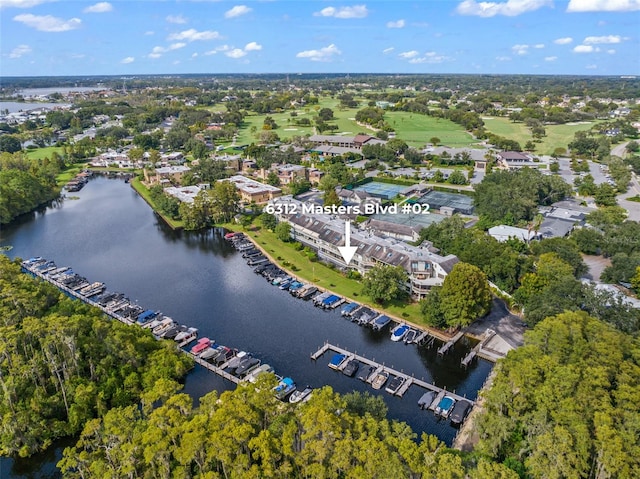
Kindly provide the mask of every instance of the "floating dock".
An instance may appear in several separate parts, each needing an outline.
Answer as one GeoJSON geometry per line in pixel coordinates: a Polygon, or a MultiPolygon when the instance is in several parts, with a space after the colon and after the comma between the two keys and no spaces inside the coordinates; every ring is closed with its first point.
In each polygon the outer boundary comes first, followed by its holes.
{"type": "Polygon", "coordinates": [[[464,331],[459,331],[456,335],[443,345],[437,351],[438,355],[443,355],[447,353],[451,347],[453,347],[457,341],[461,339],[464,335],[464,331]]]}
{"type": "MultiPolygon", "coordinates": [[[[41,270],[36,267],[31,267],[28,262],[22,262],[22,268],[29,273],[53,285],[70,296],[99,309],[106,315],[123,323],[129,325],[138,324],[134,321],[117,314],[117,312],[124,309],[131,304],[128,300],[122,299],[110,307],[104,306],[79,293],[78,288],[72,289],[50,277],[47,273],[55,270],[57,268],[45,268],[41,270]]],[[[190,353],[191,352],[182,348],[195,340],[196,336],[195,332],[180,343],[175,344],[182,352],[192,357],[195,362],[210,371],[236,384],[241,383],[241,379],[228,373],[223,370],[226,363],[222,365],[224,367],[218,367],[190,353]]]]}
{"type": "MultiPolygon", "coordinates": [[[[474,405],[475,401],[448,391],[444,388],[441,388],[394,369],[386,366],[375,361],[330,343],[326,342],[316,351],[310,355],[312,360],[317,360],[327,352],[332,351],[337,353],[344,354],[351,359],[355,359],[364,364],[376,367],[376,372],[386,371],[391,375],[400,376],[406,381],[394,395],[402,397],[410,387],[414,385],[429,390],[437,392],[440,399],[446,394],[457,400],[465,400],[474,405]]],[[[344,361],[345,366],[347,361],[344,361]]],[[[370,378],[374,376],[373,373],[370,378]]]]}

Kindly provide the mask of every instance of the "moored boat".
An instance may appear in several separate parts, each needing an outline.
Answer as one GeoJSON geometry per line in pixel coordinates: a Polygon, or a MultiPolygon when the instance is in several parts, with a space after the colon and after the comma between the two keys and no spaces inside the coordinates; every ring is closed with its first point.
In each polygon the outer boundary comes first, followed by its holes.
{"type": "Polygon", "coordinates": [[[471,402],[464,400],[460,400],[455,403],[450,414],[450,420],[452,424],[457,425],[461,424],[465,419],[472,407],[471,402]]]}
{"type": "Polygon", "coordinates": [[[364,382],[366,382],[372,374],[376,371],[376,367],[372,365],[368,365],[370,366],[364,366],[360,368],[356,378],[364,382]]]}
{"type": "Polygon", "coordinates": [[[409,329],[405,335],[403,339],[404,343],[407,344],[411,344],[416,341],[415,340],[418,335],[418,331],[414,329],[409,329]]]}
{"type": "Polygon", "coordinates": [[[382,388],[385,384],[387,381],[389,377],[389,373],[385,371],[381,371],[375,375],[371,383],[371,385],[374,390],[378,390],[382,388]]]}
{"type": "Polygon", "coordinates": [[[410,328],[407,324],[403,323],[402,323],[398,325],[392,330],[391,336],[391,340],[396,342],[402,340],[410,328]]]}
{"type": "Polygon", "coordinates": [[[422,409],[429,408],[437,396],[437,392],[435,391],[429,390],[423,394],[418,401],[418,406],[422,409]]]}
{"type": "Polygon", "coordinates": [[[451,412],[456,402],[454,398],[448,395],[445,395],[435,408],[434,413],[446,419],[451,412]]]}
{"type": "Polygon", "coordinates": [[[256,382],[258,377],[262,374],[274,372],[274,368],[268,364],[264,363],[255,369],[245,376],[245,380],[254,383],[256,382]]]}
{"type": "Polygon", "coordinates": [[[212,340],[206,337],[202,337],[204,338],[199,339],[197,343],[191,348],[190,352],[195,355],[198,355],[202,353],[202,352],[213,344],[212,340]]]}
{"type": "Polygon", "coordinates": [[[289,398],[289,402],[292,403],[304,402],[309,398],[312,393],[313,389],[308,385],[302,390],[297,390],[293,392],[289,398]]]}
{"type": "Polygon", "coordinates": [[[346,355],[341,353],[336,353],[332,358],[329,363],[328,366],[333,369],[338,370],[340,366],[346,359],[346,355]]]}
{"type": "Polygon", "coordinates": [[[405,378],[401,376],[394,376],[388,384],[386,388],[385,387],[385,391],[391,394],[396,394],[405,382],[405,378]]]}
{"type": "Polygon", "coordinates": [[[274,392],[276,397],[281,400],[285,400],[289,394],[296,390],[296,386],[294,381],[289,377],[284,377],[277,386],[274,387],[274,392]]]}
{"type": "Polygon", "coordinates": [[[361,306],[357,303],[348,303],[341,308],[341,315],[344,316],[350,316],[356,309],[360,307],[361,306]]]}
{"type": "Polygon", "coordinates": [[[386,315],[382,314],[377,317],[371,322],[371,325],[374,330],[379,331],[386,327],[391,321],[391,318],[386,315]]]}
{"type": "Polygon", "coordinates": [[[358,370],[360,366],[360,365],[359,361],[355,359],[350,359],[347,363],[343,370],[342,369],[343,374],[349,377],[353,377],[358,370]]]}

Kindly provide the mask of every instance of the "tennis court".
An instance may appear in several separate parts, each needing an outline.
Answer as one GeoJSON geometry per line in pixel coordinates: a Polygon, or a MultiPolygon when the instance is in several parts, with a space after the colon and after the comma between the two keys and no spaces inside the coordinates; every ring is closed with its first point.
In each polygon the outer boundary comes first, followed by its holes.
{"type": "Polygon", "coordinates": [[[374,181],[369,183],[364,184],[355,188],[355,191],[365,191],[373,196],[388,200],[394,198],[401,192],[405,190],[408,186],[399,185],[377,182],[374,181]]]}

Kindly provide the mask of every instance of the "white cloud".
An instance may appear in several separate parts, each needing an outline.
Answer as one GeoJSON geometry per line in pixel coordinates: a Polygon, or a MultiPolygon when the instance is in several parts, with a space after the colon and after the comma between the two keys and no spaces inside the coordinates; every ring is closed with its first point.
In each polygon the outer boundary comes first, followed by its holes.
{"type": "Polygon", "coordinates": [[[192,58],[195,58],[199,56],[200,55],[196,52],[192,54],[192,58]]]}
{"type": "Polygon", "coordinates": [[[135,58],[130,56],[123,59],[122,59],[120,63],[125,64],[129,64],[134,62],[135,60],[135,58]]]}
{"type": "Polygon", "coordinates": [[[113,8],[112,4],[108,2],[100,2],[85,8],[83,11],[85,13],[105,13],[110,12],[114,9],[113,8]]]}
{"type": "Polygon", "coordinates": [[[616,44],[621,42],[622,38],[618,35],[609,35],[607,36],[590,36],[585,38],[583,42],[585,44],[616,44]]]}
{"type": "Polygon", "coordinates": [[[31,14],[21,14],[14,17],[13,20],[23,23],[28,26],[40,31],[49,32],[62,32],[76,29],[81,26],[82,22],[79,18],[72,18],[67,20],[49,15],[42,16],[38,16],[31,14]]]}
{"type": "Polygon", "coordinates": [[[464,0],[456,7],[456,12],[462,15],[467,15],[485,17],[492,17],[497,15],[512,16],[517,16],[524,13],[536,10],[545,6],[553,7],[553,0],[508,0],[505,2],[478,2],[475,0],[464,0]]]}
{"type": "Polygon", "coordinates": [[[183,15],[180,14],[176,15],[168,15],[165,20],[169,23],[176,24],[186,24],[188,20],[183,15]]]}
{"type": "Polygon", "coordinates": [[[495,58],[497,59],[495,60],[500,61],[510,61],[512,58],[508,56],[499,56],[495,58]]]}
{"type": "Polygon", "coordinates": [[[578,46],[574,47],[573,52],[578,53],[590,53],[599,51],[599,49],[590,45],[576,45],[578,46]]]}
{"type": "Polygon", "coordinates": [[[570,0],[566,12],[592,12],[601,11],[612,12],[635,11],[640,10],[640,0],[570,0]]]}
{"type": "Polygon", "coordinates": [[[335,55],[339,55],[342,53],[333,43],[328,46],[317,50],[310,50],[302,51],[296,54],[296,58],[307,58],[311,60],[311,61],[330,62],[335,55]]]}
{"type": "Polygon", "coordinates": [[[402,52],[397,55],[400,57],[406,59],[408,59],[416,57],[419,55],[419,52],[415,50],[411,50],[411,51],[402,52]]]}
{"type": "Polygon", "coordinates": [[[244,49],[246,52],[251,51],[258,51],[262,50],[262,45],[261,45],[256,42],[251,42],[246,45],[245,45],[244,49]]]}
{"type": "Polygon", "coordinates": [[[593,64],[591,64],[584,67],[587,69],[593,69],[593,70],[598,68],[597,65],[593,64]]]}
{"type": "Polygon", "coordinates": [[[394,21],[390,21],[386,23],[387,28],[404,28],[405,24],[405,20],[401,19],[400,20],[394,21]]]}
{"type": "Polygon", "coordinates": [[[608,49],[607,52],[609,54],[615,54],[616,52],[616,50],[614,49],[608,49]]]}
{"type": "Polygon", "coordinates": [[[146,36],[150,36],[155,34],[155,32],[153,31],[147,31],[143,34],[146,36]]]}
{"type": "Polygon", "coordinates": [[[536,44],[532,47],[536,49],[541,49],[545,48],[545,45],[543,44],[536,44]]]}
{"type": "Polygon", "coordinates": [[[431,51],[432,52],[426,52],[424,56],[411,58],[408,63],[415,64],[420,64],[425,63],[434,64],[441,63],[452,60],[452,58],[442,55],[440,55],[435,52],[431,51]]]}
{"type": "Polygon", "coordinates": [[[563,37],[554,40],[554,43],[560,45],[569,44],[573,42],[573,38],[571,37],[563,37]]]}
{"type": "Polygon", "coordinates": [[[19,45],[15,48],[9,53],[9,58],[19,58],[26,54],[28,54],[32,52],[32,51],[31,47],[25,44],[20,44],[22,45],[19,45]]]}
{"type": "Polygon", "coordinates": [[[543,59],[547,62],[553,62],[557,60],[559,58],[556,56],[548,56],[550,57],[546,57],[543,59]]]}
{"type": "Polygon", "coordinates": [[[205,52],[205,55],[213,55],[219,52],[224,52],[230,50],[231,48],[230,46],[225,44],[225,45],[220,46],[215,48],[215,49],[205,52]]]}
{"type": "Polygon", "coordinates": [[[225,53],[226,56],[233,58],[239,58],[243,57],[248,53],[243,50],[238,48],[235,48],[225,53]]]}
{"type": "Polygon", "coordinates": [[[151,58],[159,58],[165,53],[183,48],[188,44],[182,42],[178,42],[170,45],[168,47],[156,46],[152,49],[152,52],[148,56],[151,58]]]}
{"type": "Polygon", "coordinates": [[[529,45],[527,44],[516,44],[511,47],[511,49],[515,55],[525,55],[528,53],[529,45]]]}
{"type": "Polygon", "coordinates": [[[48,2],[53,0],[0,0],[0,8],[10,7],[21,8],[29,8],[44,3],[48,2]]]}
{"type": "Polygon", "coordinates": [[[196,41],[200,41],[218,39],[222,36],[216,31],[198,31],[194,29],[189,29],[178,33],[174,33],[168,36],[168,40],[185,40],[189,42],[196,41]]]}
{"type": "Polygon", "coordinates": [[[336,8],[337,7],[327,7],[318,12],[314,12],[314,16],[331,17],[342,19],[360,18],[364,18],[368,16],[368,11],[366,5],[355,5],[353,6],[348,6],[336,8]]]}
{"type": "Polygon", "coordinates": [[[252,11],[252,8],[248,7],[244,5],[238,5],[233,7],[224,14],[225,18],[234,18],[248,13],[252,11]]]}
{"type": "Polygon", "coordinates": [[[384,54],[388,54],[394,51],[395,49],[394,47],[390,47],[385,49],[381,52],[384,54]]]}

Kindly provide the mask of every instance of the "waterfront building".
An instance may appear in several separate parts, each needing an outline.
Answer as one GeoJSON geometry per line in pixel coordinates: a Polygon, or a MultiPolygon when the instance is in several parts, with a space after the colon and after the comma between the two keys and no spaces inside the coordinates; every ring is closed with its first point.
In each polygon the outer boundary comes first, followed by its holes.
{"type": "Polygon", "coordinates": [[[344,245],[345,221],[336,215],[312,213],[306,215],[303,203],[289,196],[272,200],[278,221],[285,221],[291,225],[291,238],[316,251],[320,260],[333,264],[342,269],[353,269],[364,275],[373,267],[380,264],[392,266],[400,266],[407,272],[408,280],[405,286],[412,297],[417,300],[422,299],[433,286],[440,286],[449,272],[459,260],[455,255],[441,256],[434,252],[428,245],[420,247],[414,246],[394,238],[378,236],[371,229],[362,231],[352,224],[351,243],[357,250],[351,262],[347,266],[338,248],[344,245]]]}

